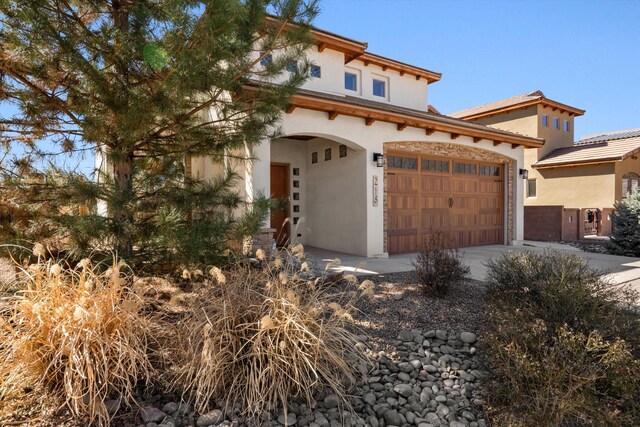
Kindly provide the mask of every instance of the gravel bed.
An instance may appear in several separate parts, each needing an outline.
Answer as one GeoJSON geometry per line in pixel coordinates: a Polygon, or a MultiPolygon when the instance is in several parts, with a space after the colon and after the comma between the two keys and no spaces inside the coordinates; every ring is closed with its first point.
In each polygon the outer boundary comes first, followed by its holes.
{"type": "MultiPolygon", "coordinates": [[[[357,302],[358,313],[354,317],[361,334],[357,344],[367,354],[370,364],[358,367],[361,375],[357,384],[349,392],[353,412],[345,411],[335,395],[318,393],[312,406],[299,402],[291,402],[288,414],[274,413],[257,424],[247,422],[239,416],[237,408],[226,408],[222,400],[209,413],[199,414],[189,405],[172,396],[160,395],[140,397],[140,407],[117,415],[113,421],[113,426],[165,427],[203,426],[243,426],[278,427],[282,426],[315,427],[364,426],[381,427],[485,427],[482,393],[478,380],[484,376],[475,346],[483,331],[484,287],[481,282],[470,280],[452,288],[448,296],[443,298],[427,297],[416,282],[415,273],[410,272],[373,277],[376,287],[374,296],[357,302]]],[[[25,423],[32,426],[75,425],[71,418],[41,413],[25,423]]],[[[0,280],[3,270],[6,266],[0,263],[0,280]]],[[[117,409],[118,403],[110,402],[117,409]]]]}
{"type": "Polygon", "coordinates": [[[452,288],[447,296],[442,298],[427,297],[419,286],[414,272],[406,272],[375,277],[376,287],[374,298],[360,300],[356,307],[361,311],[354,316],[359,327],[368,335],[382,344],[387,344],[396,339],[399,331],[403,329],[442,330],[458,333],[468,331],[481,335],[484,327],[484,306],[485,286],[482,282],[471,279],[452,288]]]}

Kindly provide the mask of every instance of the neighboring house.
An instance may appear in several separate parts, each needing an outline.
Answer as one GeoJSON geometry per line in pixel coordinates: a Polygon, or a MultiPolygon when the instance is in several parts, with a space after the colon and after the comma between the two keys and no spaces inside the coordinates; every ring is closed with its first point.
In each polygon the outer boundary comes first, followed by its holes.
{"type": "MultiPolygon", "coordinates": [[[[268,242],[273,234],[281,244],[286,239],[321,248],[372,257],[384,257],[391,253],[417,251],[430,228],[448,230],[459,246],[517,243],[523,239],[523,181],[517,171],[525,167],[525,147],[542,148],[542,138],[523,135],[441,115],[428,104],[428,85],[441,79],[441,74],[367,52],[367,44],[317,29],[313,33],[316,44],[307,55],[314,62],[309,78],[282,116],[282,137],[247,148],[244,154],[253,161],[232,166],[244,177],[244,196],[249,200],[262,192],[283,199],[287,204],[281,213],[276,212],[261,236],[268,242]],[[285,216],[292,219],[283,226],[285,216]]],[[[206,158],[193,158],[186,167],[192,175],[205,179],[213,177],[221,168],[206,158]]]]}
{"type": "Polygon", "coordinates": [[[542,92],[537,91],[451,114],[451,116],[522,134],[544,138],[545,142],[542,147],[525,151],[525,167],[528,177],[525,190],[525,238],[535,240],[578,240],[589,234],[608,235],[611,230],[610,216],[614,203],[626,195],[628,191],[638,185],[640,168],[636,155],[640,147],[640,131],[621,131],[588,136],[574,143],[573,118],[582,115],[584,111],[546,98],[542,92]]]}

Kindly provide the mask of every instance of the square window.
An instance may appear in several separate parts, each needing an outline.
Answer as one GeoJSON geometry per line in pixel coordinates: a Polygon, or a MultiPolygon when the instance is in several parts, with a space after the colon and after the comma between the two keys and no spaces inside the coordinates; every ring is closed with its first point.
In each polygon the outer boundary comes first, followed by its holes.
{"type": "Polygon", "coordinates": [[[291,73],[295,73],[298,72],[298,67],[297,62],[293,61],[287,63],[286,68],[287,71],[291,73]]]}
{"type": "Polygon", "coordinates": [[[536,179],[528,179],[527,182],[527,196],[528,198],[532,198],[537,197],[537,190],[536,179]]]}
{"type": "Polygon", "coordinates": [[[318,153],[316,152],[312,152],[311,155],[311,163],[314,164],[318,163],[318,153]]]}
{"type": "Polygon", "coordinates": [[[349,90],[356,91],[358,90],[357,81],[357,75],[353,73],[345,72],[345,89],[349,90]]]}
{"type": "Polygon", "coordinates": [[[569,132],[570,130],[570,124],[569,120],[564,120],[564,131],[569,132]]]}
{"type": "Polygon", "coordinates": [[[293,217],[293,224],[298,224],[299,220],[299,217],[293,217]]]}
{"type": "Polygon", "coordinates": [[[299,205],[293,205],[293,211],[294,213],[298,213],[300,209],[298,208],[300,208],[299,205]]]}
{"type": "Polygon", "coordinates": [[[342,158],[347,156],[347,146],[345,145],[340,145],[339,148],[339,157],[342,158]]]}
{"type": "Polygon", "coordinates": [[[373,79],[373,95],[376,96],[382,97],[386,97],[386,82],[381,80],[373,79]]]}
{"type": "Polygon", "coordinates": [[[293,183],[293,187],[295,188],[299,188],[299,182],[298,180],[294,180],[293,183]]]}
{"type": "Polygon", "coordinates": [[[326,148],[324,152],[324,160],[327,161],[331,160],[331,148],[326,148]]]}
{"type": "Polygon", "coordinates": [[[310,70],[310,76],[314,78],[321,78],[321,67],[316,65],[311,65],[310,70]]]}
{"type": "Polygon", "coordinates": [[[272,63],[273,59],[271,54],[267,54],[260,60],[260,64],[263,66],[265,66],[271,63],[272,63]]]}
{"type": "Polygon", "coordinates": [[[298,176],[300,175],[300,171],[299,168],[293,168],[293,174],[294,176],[298,176]]]}
{"type": "Polygon", "coordinates": [[[543,126],[548,127],[548,116],[546,115],[542,115],[542,124],[543,126]]]}
{"type": "Polygon", "coordinates": [[[293,195],[293,200],[299,200],[300,198],[300,194],[298,192],[294,192],[293,195]]]}
{"type": "Polygon", "coordinates": [[[554,127],[555,129],[559,129],[559,119],[555,117],[553,119],[554,127]]]}

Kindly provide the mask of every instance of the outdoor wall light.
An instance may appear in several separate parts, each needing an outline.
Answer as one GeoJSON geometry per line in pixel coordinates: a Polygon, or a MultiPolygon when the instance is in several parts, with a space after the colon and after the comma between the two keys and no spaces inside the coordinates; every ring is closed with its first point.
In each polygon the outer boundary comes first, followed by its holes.
{"type": "Polygon", "coordinates": [[[384,167],[384,155],[381,153],[373,153],[373,161],[376,162],[377,167],[384,167]]]}
{"type": "Polygon", "coordinates": [[[524,179],[528,179],[528,170],[526,169],[519,169],[519,173],[522,177],[524,179]]]}

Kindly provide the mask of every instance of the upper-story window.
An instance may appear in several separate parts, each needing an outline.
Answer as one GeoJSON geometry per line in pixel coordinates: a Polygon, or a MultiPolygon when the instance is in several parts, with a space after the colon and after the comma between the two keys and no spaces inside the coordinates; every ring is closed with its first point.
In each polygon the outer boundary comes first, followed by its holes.
{"type": "Polygon", "coordinates": [[[293,61],[287,63],[286,68],[287,71],[291,73],[296,73],[298,70],[298,66],[297,62],[293,61]]]}
{"type": "Polygon", "coordinates": [[[559,129],[559,119],[556,117],[553,118],[554,127],[555,129],[559,129]]]}
{"type": "Polygon", "coordinates": [[[569,120],[564,120],[564,130],[565,132],[569,132],[570,130],[570,124],[569,120]]]}
{"type": "Polygon", "coordinates": [[[260,60],[260,64],[263,66],[265,66],[268,64],[272,63],[273,59],[272,55],[271,54],[267,54],[260,60]]]}
{"type": "Polygon", "coordinates": [[[358,78],[357,74],[348,72],[345,72],[345,89],[355,91],[359,90],[358,89],[358,78]]]}
{"type": "Polygon", "coordinates": [[[309,72],[311,77],[316,78],[321,78],[321,67],[316,65],[311,65],[309,72]]]}
{"type": "Polygon", "coordinates": [[[542,115],[542,125],[546,127],[548,127],[548,115],[544,114],[546,115],[542,115]]]}
{"type": "Polygon", "coordinates": [[[381,80],[375,79],[373,79],[373,95],[381,97],[386,97],[386,82],[381,80]]]}

